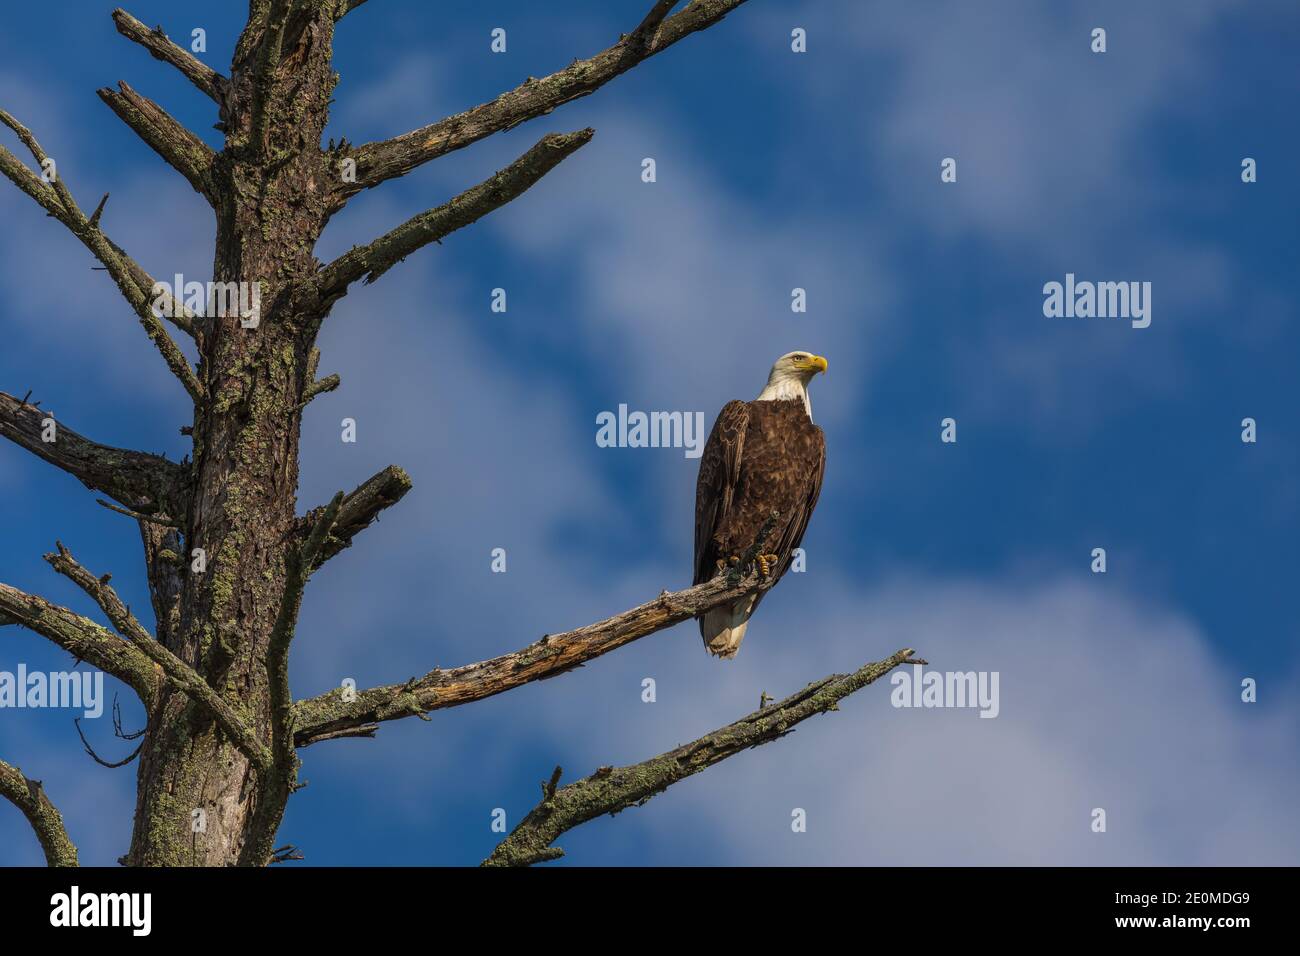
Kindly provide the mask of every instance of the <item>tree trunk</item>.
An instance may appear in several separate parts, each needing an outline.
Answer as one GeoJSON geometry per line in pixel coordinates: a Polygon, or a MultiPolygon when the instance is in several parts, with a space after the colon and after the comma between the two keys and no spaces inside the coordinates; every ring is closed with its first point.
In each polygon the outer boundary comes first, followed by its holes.
{"type": "MultiPolygon", "coordinates": [[[[326,10],[307,11],[284,24],[280,58],[264,95],[263,143],[254,118],[256,65],[246,51],[258,49],[263,26],[252,23],[241,40],[223,110],[228,145],[215,170],[217,237],[213,281],[261,283],[258,326],[245,329],[237,316],[209,319],[202,339],[200,373],[210,401],[196,410],[189,510],[182,523],[189,533],[180,550],[146,548],[161,639],[226,698],[251,712],[259,738],[269,736],[270,701],[265,663],[268,639],[282,606],[289,549],[300,544],[295,515],[301,409],[310,353],[323,313],[299,312],[286,293],[293,282],[308,278],[320,267],[312,251],[331,210],[326,207],[330,171],[318,149],[335,80],[330,61],[333,20],[326,10]],[[192,562],[196,548],[205,553],[206,571],[185,574],[177,595],[167,561],[192,562]]],[[[137,806],[129,862],[140,865],[227,865],[238,861],[259,795],[249,761],[186,695],[168,687],[151,714],[139,765],[137,806]],[[202,832],[195,832],[194,811],[203,811],[202,832]]],[[[279,817],[284,807],[263,809],[279,817]]]]}

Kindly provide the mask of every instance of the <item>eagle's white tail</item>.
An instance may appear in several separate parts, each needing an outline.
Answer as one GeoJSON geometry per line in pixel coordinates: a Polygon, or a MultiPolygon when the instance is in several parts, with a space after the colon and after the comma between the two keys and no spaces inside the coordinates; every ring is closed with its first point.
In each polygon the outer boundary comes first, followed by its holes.
{"type": "Polygon", "coordinates": [[[732,605],[716,608],[707,612],[700,620],[700,627],[705,646],[709,653],[724,659],[730,659],[735,657],[742,642],[755,601],[755,595],[750,595],[732,605]]]}

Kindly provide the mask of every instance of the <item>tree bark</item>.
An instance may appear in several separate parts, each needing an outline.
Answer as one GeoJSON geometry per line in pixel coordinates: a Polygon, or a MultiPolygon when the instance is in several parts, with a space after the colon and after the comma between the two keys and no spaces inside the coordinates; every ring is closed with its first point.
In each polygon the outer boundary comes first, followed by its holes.
{"type": "MultiPolygon", "coordinates": [[[[170,648],[233,704],[247,711],[259,737],[268,737],[271,713],[268,681],[263,662],[285,590],[289,547],[293,547],[299,460],[299,431],[308,357],[323,313],[299,312],[289,290],[314,275],[319,265],[312,251],[328,216],[324,198],[332,177],[319,146],[335,81],[330,62],[334,21],[328,4],[274,4],[252,20],[241,38],[224,100],[226,148],[212,170],[217,201],[214,281],[260,283],[261,316],[256,328],[243,328],[239,316],[205,318],[200,377],[210,401],[194,410],[192,488],[180,561],[189,568],[195,548],[206,553],[206,571],[184,575],[179,595],[171,595],[156,553],[149,562],[155,605],[176,604],[176,628],[166,638],[170,648]],[[262,51],[279,37],[279,67],[270,66],[262,51]],[[253,128],[260,109],[261,130],[253,128]]],[[[204,710],[183,693],[171,687],[160,695],[140,759],[135,826],[127,862],[139,865],[229,865],[238,861],[259,794],[249,762],[204,710]],[[204,832],[194,833],[192,812],[204,810],[204,832]]]]}

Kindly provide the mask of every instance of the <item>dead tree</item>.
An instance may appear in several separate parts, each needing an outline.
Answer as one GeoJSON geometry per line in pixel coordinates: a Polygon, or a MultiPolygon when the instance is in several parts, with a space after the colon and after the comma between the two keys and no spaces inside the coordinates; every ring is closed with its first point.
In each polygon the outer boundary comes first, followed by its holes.
{"type": "MultiPolygon", "coordinates": [[[[317,334],[335,304],[357,281],[372,282],[403,259],[519,197],[592,138],[593,129],[545,134],[522,156],[482,182],[330,262],[318,262],[313,249],[327,222],[353,196],[460,148],[549,113],[719,21],[745,0],[693,0],[673,15],[678,0],[661,0],[613,46],[466,111],[381,142],[320,145],[337,77],[330,66],[333,33],[365,0],[253,0],[227,76],[120,9],[111,14],[119,32],[177,70],[216,105],[225,146],[217,153],[159,106],[124,83],[97,92],[103,102],[212,205],[216,221],[214,283],[255,283],[262,303],[255,324],[244,314],[158,302],[154,280],[104,230],[106,196],[89,213],[74,197],[63,172],[45,177],[47,155],[30,131],[6,111],[0,117],[34,159],[34,167],[0,146],[0,172],[77,237],[100,263],[192,402],[192,453],[181,462],[98,443],[53,420],[34,403],[0,392],[0,434],[82,482],[139,525],[153,614],[152,632],[123,604],[105,576],[87,569],[60,543],[46,560],[94,599],[112,628],[0,583],[0,625],[20,625],[119,679],[137,693],[146,711],[132,840],[122,862],[132,865],[264,865],[279,858],[275,835],[297,780],[297,749],[324,740],[373,735],[379,723],[474,701],[555,674],[765,586],[752,572],[721,577],[577,630],[545,637],[513,654],[370,690],[294,701],[287,666],[303,593],[311,574],[411,489],[407,474],[395,465],[300,517],[296,512],[301,418],[312,397],[339,386],[337,375],[318,378],[317,334]],[[193,839],[190,814],[200,808],[207,817],[202,840],[193,839]],[[200,359],[192,366],[173,336],[189,336],[200,359]]],[[[827,681],[636,768],[608,769],[560,790],[552,779],[539,805],[488,862],[529,863],[558,854],[549,843],[573,825],[648,798],[681,777],[778,735],[908,658],[904,650],[885,661],[827,681]]],[[[76,864],[76,852],[57,810],[38,783],[0,762],[0,793],[27,815],[51,864],[76,864]]]]}

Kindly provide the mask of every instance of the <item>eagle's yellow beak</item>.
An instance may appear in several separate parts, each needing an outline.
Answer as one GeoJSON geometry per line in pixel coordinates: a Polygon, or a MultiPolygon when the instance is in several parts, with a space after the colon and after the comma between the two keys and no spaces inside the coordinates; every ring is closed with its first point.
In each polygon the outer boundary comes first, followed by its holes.
{"type": "Polygon", "coordinates": [[[826,372],[828,368],[828,363],[825,357],[815,355],[810,357],[807,364],[808,368],[814,368],[821,372],[826,372]]]}

